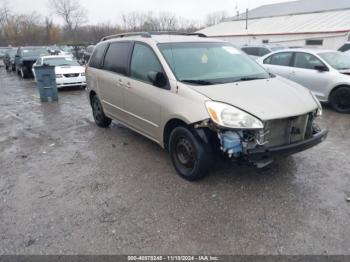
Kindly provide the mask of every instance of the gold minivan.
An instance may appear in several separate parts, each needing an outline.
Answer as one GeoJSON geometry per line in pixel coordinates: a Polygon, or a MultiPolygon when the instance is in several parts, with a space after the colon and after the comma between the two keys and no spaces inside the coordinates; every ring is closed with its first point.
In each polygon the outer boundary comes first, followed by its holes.
{"type": "Polygon", "coordinates": [[[317,145],[326,139],[328,131],[320,129],[315,123],[315,119],[322,114],[322,108],[318,100],[305,88],[289,80],[272,75],[241,51],[228,42],[208,38],[201,34],[154,33],[135,33],[123,34],[106,37],[96,46],[86,69],[87,75],[87,90],[96,124],[100,127],[107,128],[113,119],[119,122],[152,140],[170,152],[171,159],[177,172],[184,178],[191,181],[203,178],[210,170],[219,155],[235,161],[243,161],[254,164],[260,168],[270,164],[276,155],[290,155],[317,145]]]}

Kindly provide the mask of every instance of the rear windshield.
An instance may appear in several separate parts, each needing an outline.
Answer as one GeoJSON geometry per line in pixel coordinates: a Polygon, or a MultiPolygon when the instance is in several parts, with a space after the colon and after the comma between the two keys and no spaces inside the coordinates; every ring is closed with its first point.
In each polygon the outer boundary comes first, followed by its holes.
{"type": "Polygon", "coordinates": [[[47,48],[31,48],[29,49],[23,49],[22,51],[23,57],[42,56],[48,55],[48,51],[47,48]]]}
{"type": "Polygon", "coordinates": [[[80,66],[80,64],[76,61],[72,59],[68,58],[48,58],[43,60],[44,64],[47,64],[53,66],[80,66]]]}

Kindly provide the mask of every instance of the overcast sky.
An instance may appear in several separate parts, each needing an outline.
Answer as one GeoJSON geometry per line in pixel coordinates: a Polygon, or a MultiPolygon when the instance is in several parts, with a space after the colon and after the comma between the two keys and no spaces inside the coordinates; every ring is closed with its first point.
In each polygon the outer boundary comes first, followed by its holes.
{"type": "MultiPolygon", "coordinates": [[[[212,12],[226,10],[230,15],[234,15],[236,6],[242,11],[249,7],[251,9],[266,4],[292,1],[290,0],[80,0],[80,3],[82,3],[88,11],[89,23],[94,24],[94,23],[107,22],[115,23],[120,22],[120,17],[122,13],[126,13],[132,11],[149,11],[160,12],[164,11],[174,13],[178,16],[191,20],[204,20],[206,15],[212,12]]],[[[47,4],[48,0],[7,0],[8,3],[12,10],[17,13],[24,13],[32,11],[36,11],[48,16],[52,15],[47,4]]],[[[53,19],[57,22],[58,22],[58,19],[53,19]]],[[[0,0],[0,5],[3,0],[0,0]]]]}

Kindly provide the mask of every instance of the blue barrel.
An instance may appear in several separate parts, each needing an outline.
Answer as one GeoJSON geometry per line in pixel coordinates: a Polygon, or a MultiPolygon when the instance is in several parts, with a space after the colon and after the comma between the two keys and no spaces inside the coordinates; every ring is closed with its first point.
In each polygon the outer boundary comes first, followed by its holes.
{"type": "Polygon", "coordinates": [[[56,84],[56,81],[55,66],[43,65],[45,66],[38,66],[34,67],[35,73],[36,76],[38,89],[39,89],[40,99],[43,102],[58,101],[58,92],[56,84]]]}

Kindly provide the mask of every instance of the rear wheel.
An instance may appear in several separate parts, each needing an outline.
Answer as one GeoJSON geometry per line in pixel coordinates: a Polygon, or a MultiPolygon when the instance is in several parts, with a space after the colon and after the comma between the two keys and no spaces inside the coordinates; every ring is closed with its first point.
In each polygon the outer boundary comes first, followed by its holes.
{"type": "Polygon", "coordinates": [[[23,79],[28,78],[28,69],[25,67],[21,67],[20,72],[20,74],[23,79]]]}
{"type": "Polygon", "coordinates": [[[340,113],[350,113],[350,87],[345,86],[337,88],[335,91],[333,91],[330,97],[330,103],[335,110],[340,113]]]}
{"type": "Polygon", "coordinates": [[[210,146],[201,141],[199,138],[196,138],[189,128],[183,127],[182,126],[174,129],[170,135],[169,148],[170,153],[173,164],[176,170],[180,176],[187,180],[192,181],[198,180],[204,178],[208,174],[211,169],[213,160],[213,155],[210,146]]]}
{"type": "Polygon", "coordinates": [[[112,120],[105,115],[103,110],[102,105],[97,95],[94,95],[91,100],[91,104],[94,118],[96,125],[102,128],[106,128],[111,124],[112,120]]]}
{"type": "Polygon", "coordinates": [[[10,66],[6,65],[5,66],[6,71],[9,71],[9,67],[10,66]]]}

